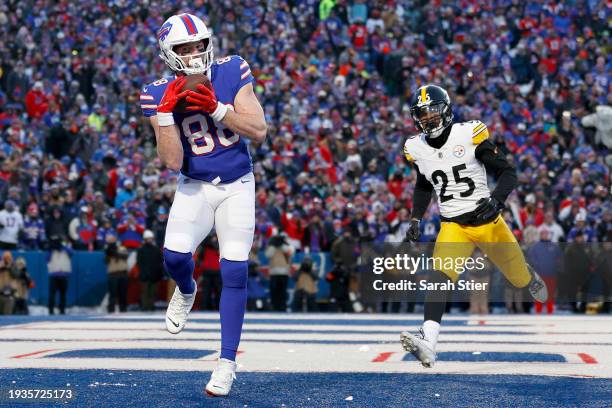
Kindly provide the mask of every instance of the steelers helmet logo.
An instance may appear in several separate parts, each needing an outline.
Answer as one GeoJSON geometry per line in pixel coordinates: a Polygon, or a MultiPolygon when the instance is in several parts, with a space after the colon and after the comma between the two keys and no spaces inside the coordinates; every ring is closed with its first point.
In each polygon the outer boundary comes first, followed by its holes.
{"type": "Polygon", "coordinates": [[[417,104],[417,106],[429,105],[432,102],[429,93],[426,92],[426,87],[422,87],[421,90],[420,95],[418,95],[417,104]]]}
{"type": "Polygon", "coordinates": [[[460,158],[464,156],[465,152],[465,150],[464,146],[460,145],[456,145],[453,149],[453,153],[455,157],[460,158]]]}

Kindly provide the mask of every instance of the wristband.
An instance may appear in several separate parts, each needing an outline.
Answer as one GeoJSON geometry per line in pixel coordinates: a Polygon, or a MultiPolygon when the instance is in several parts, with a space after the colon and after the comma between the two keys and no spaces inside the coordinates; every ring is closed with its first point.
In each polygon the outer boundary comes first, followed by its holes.
{"type": "Polygon", "coordinates": [[[221,122],[227,114],[228,106],[225,104],[218,102],[217,107],[214,112],[210,115],[212,119],[216,122],[221,122]]]}
{"type": "Polygon", "coordinates": [[[158,125],[161,126],[170,126],[175,124],[174,117],[173,119],[173,114],[169,112],[159,112],[157,113],[158,121],[158,125]]]}

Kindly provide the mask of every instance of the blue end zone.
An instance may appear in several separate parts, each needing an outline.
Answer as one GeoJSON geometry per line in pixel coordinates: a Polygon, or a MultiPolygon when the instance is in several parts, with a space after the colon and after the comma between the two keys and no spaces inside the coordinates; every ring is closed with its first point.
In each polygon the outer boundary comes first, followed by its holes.
{"type": "MultiPolygon", "coordinates": [[[[68,406],[135,407],[280,407],[284,404],[288,407],[429,407],[467,406],[474,407],[541,407],[579,406],[593,408],[608,407],[612,391],[612,380],[531,376],[504,376],[384,374],[353,373],[239,373],[230,397],[217,399],[205,396],[202,391],[210,373],[193,372],[14,369],[0,370],[0,380],[4,394],[9,389],[58,387],[72,389],[76,397],[68,406]],[[345,401],[350,396],[353,400],[345,401]]],[[[31,406],[40,408],[40,404],[12,404],[20,407],[31,406]]],[[[1,395],[0,402],[8,402],[5,395],[1,395]]]]}
{"type": "Polygon", "coordinates": [[[116,358],[139,359],[200,359],[218,352],[214,350],[182,349],[168,349],[146,348],[129,349],[91,349],[73,350],[61,352],[45,356],[45,358],[116,358]]]}
{"type": "MultiPolygon", "coordinates": [[[[479,362],[547,362],[554,363],[567,361],[565,357],[559,354],[545,353],[521,352],[479,352],[475,355],[474,352],[441,352],[437,354],[437,359],[441,361],[479,362]]],[[[414,361],[414,357],[408,353],[403,359],[403,361],[414,361]]]]}

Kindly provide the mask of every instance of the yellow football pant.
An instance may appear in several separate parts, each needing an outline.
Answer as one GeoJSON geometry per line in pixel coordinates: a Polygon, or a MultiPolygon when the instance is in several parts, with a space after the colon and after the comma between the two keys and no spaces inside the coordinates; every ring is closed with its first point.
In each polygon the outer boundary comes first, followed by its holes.
{"type": "MultiPolygon", "coordinates": [[[[523,253],[511,230],[500,215],[490,223],[478,226],[470,226],[462,225],[452,222],[442,222],[440,232],[437,238],[434,250],[434,260],[439,259],[443,260],[452,259],[465,259],[471,256],[476,246],[496,265],[513,286],[520,288],[525,287],[531,279],[523,253]]],[[[442,266],[440,270],[455,282],[459,276],[458,272],[446,262],[441,262],[436,266],[442,266]]],[[[452,265],[458,265],[455,261],[452,265]]]]}

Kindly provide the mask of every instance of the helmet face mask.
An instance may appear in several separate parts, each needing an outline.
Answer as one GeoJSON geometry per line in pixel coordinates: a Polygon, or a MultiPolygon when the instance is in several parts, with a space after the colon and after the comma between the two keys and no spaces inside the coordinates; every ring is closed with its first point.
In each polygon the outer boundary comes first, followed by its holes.
{"type": "Polygon", "coordinates": [[[214,61],[214,57],[212,41],[212,33],[200,19],[195,16],[188,14],[182,14],[171,17],[162,25],[157,34],[160,51],[160,56],[171,70],[177,73],[182,73],[186,75],[199,74],[203,74],[208,72],[214,61]],[[186,47],[188,54],[182,54],[186,47]],[[202,43],[203,47],[198,47],[198,43],[202,43]],[[181,51],[180,55],[177,51],[181,51]]]}
{"type": "Polygon", "coordinates": [[[180,58],[186,70],[197,70],[205,66],[204,62],[207,58],[208,53],[208,49],[211,43],[210,39],[205,39],[203,40],[175,45],[172,51],[180,58]]]}
{"type": "Polygon", "coordinates": [[[443,113],[446,108],[446,103],[435,103],[426,106],[418,107],[411,109],[411,115],[418,129],[432,137],[438,137],[442,132],[446,126],[443,117],[443,113]]]}

